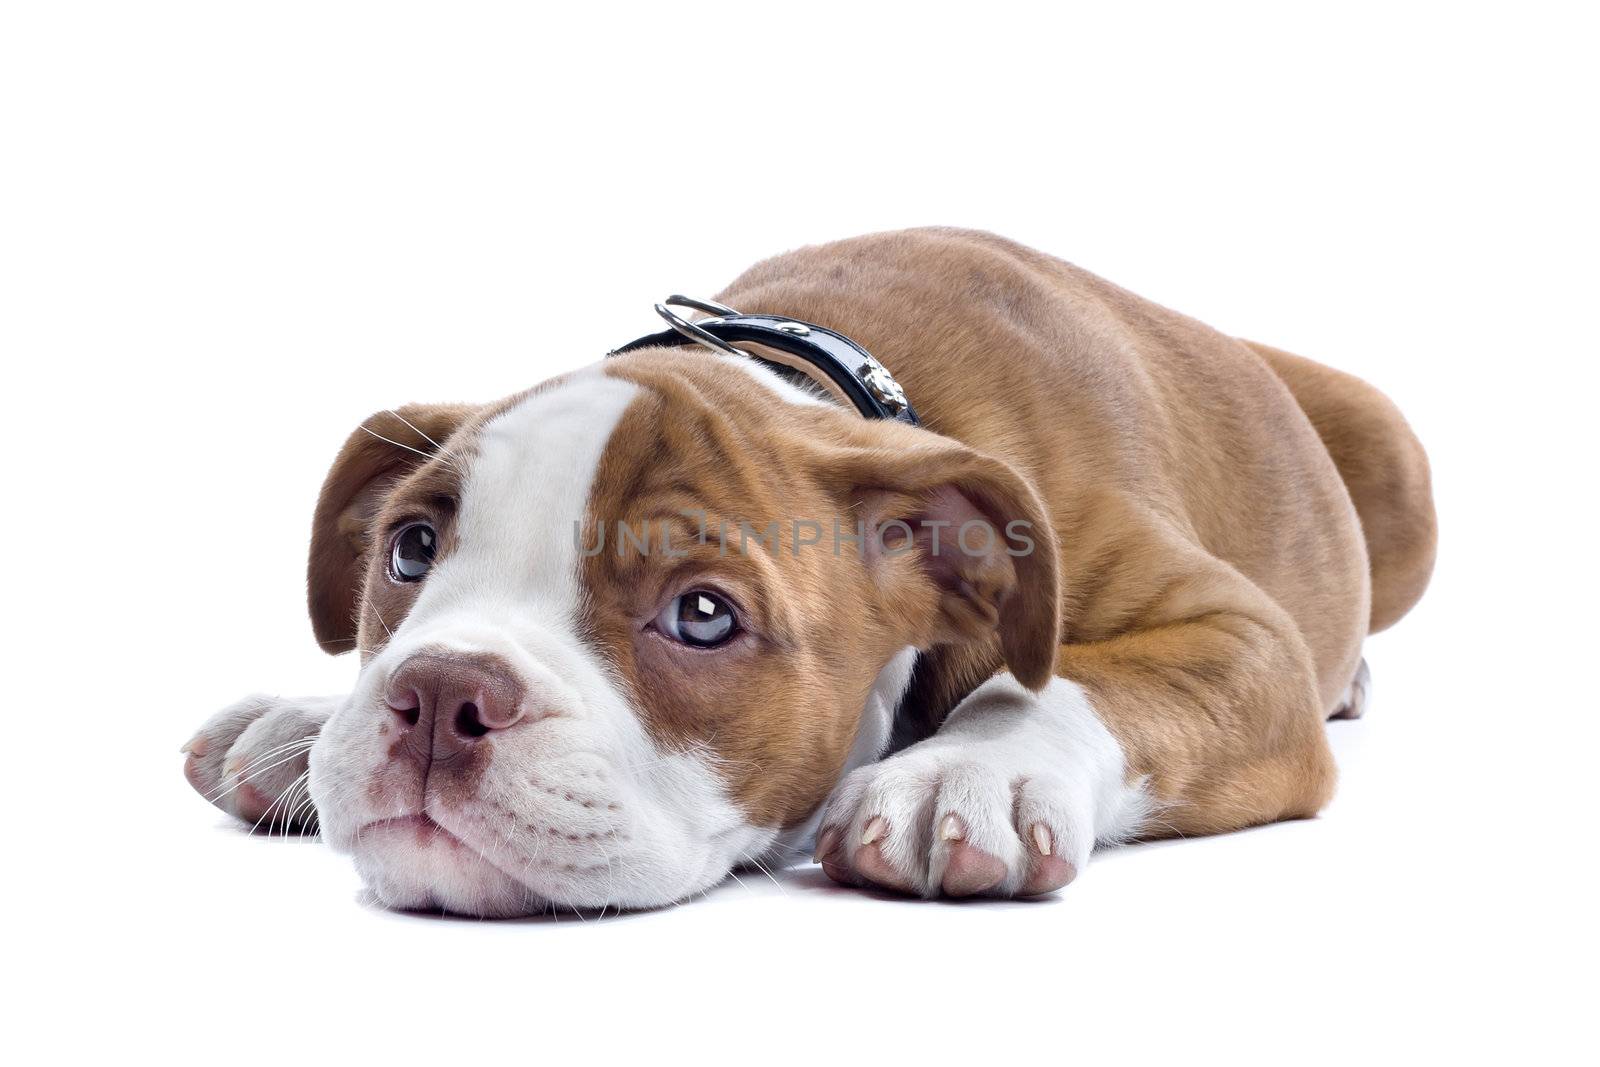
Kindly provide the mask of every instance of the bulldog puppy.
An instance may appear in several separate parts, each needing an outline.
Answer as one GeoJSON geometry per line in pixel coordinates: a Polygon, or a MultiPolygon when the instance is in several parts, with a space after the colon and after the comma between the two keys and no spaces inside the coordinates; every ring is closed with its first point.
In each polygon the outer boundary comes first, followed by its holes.
{"type": "Polygon", "coordinates": [[[1369,385],[1306,359],[1223,335],[1050,257],[985,233],[926,228],[801,249],[755,265],[716,298],[736,308],[824,325],[856,340],[895,373],[923,424],[865,419],[825,382],[799,387],[755,361],[691,347],[651,347],[614,357],[491,405],[418,405],[376,414],[356,428],[333,463],[315,512],[308,573],[312,623],[324,650],[360,654],[355,691],[328,699],[250,698],[214,716],[186,746],[188,780],[224,810],[254,824],[319,829],[386,906],[508,917],[563,907],[649,907],[685,900],[746,864],[790,864],[809,845],[836,882],[922,896],[1019,896],[1054,892],[1080,873],[1095,845],[1141,837],[1206,834],[1316,814],[1335,789],[1324,719],[1359,716],[1367,685],[1361,641],[1400,618],[1421,596],[1434,563],[1435,523],[1425,453],[1394,406],[1369,385]]]}

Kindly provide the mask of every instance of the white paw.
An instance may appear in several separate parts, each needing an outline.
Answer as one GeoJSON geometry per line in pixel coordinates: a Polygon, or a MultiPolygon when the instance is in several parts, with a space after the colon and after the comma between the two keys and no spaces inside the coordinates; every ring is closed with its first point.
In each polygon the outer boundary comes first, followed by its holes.
{"type": "Polygon", "coordinates": [[[1086,834],[1061,799],[1068,791],[1064,782],[1048,777],[1011,781],[1007,769],[949,753],[949,759],[929,758],[913,751],[855,772],[844,781],[828,804],[818,841],[818,857],[829,876],[846,885],[867,885],[923,896],[1035,895],[1060,889],[1075,877],[1089,851],[1077,843],[1086,834]]]}
{"type": "Polygon", "coordinates": [[[1135,829],[1144,809],[1142,789],[1124,783],[1122,750],[1099,722],[1077,685],[1058,679],[1039,694],[1028,693],[1007,676],[998,677],[968,696],[936,736],[882,762],[858,769],[844,779],[827,802],[820,825],[817,854],[829,876],[846,885],[870,885],[919,896],[1026,896],[1052,892],[1068,884],[1084,867],[1097,840],[1116,840],[1135,829]]]}
{"type": "Polygon", "coordinates": [[[184,768],[185,777],[202,796],[222,810],[256,826],[272,830],[314,832],[318,820],[308,792],[308,754],[325,721],[343,698],[310,698],[294,700],[253,695],[213,715],[182,748],[187,757],[184,768]]]}

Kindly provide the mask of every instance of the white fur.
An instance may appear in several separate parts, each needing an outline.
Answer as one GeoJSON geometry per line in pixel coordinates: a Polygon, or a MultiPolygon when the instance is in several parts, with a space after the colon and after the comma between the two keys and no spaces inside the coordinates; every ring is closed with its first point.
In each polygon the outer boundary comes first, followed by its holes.
{"type": "Polygon", "coordinates": [[[311,755],[311,786],[329,843],[353,853],[373,895],[389,907],[432,907],[483,915],[523,914],[559,904],[649,906],[670,903],[719,881],[738,861],[767,849],[775,831],[752,827],[730,799],[709,755],[659,750],[607,667],[579,638],[579,554],[575,536],[605,444],[639,387],[591,369],[526,399],[481,429],[457,516],[457,548],[430,573],[412,610],[383,649],[364,669],[353,698],[330,720],[311,755]],[[513,665],[533,701],[555,713],[499,734],[476,798],[452,804],[430,791],[421,798],[370,787],[391,772],[387,751],[394,717],[381,699],[389,676],[408,656],[423,648],[491,652],[513,665]],[[412,814],[420,808],[450,834],[433,834],[383,821],[412,814]]]}
{"type": "Polygon", "coordinates": [[[786,403],[808,406],[832,406],[834,401],[820,384],[808,388],[785,379],[770,367],[750,357],[740,357],[720,354],[715,357],[749,375],[754,381],[773,392],[786,403]]]}
{"type": "Polygon", "coordinates": [[[1058,677],[1035,695],[1004,673],[986,682],[962,701],[936,735],[883,762],[856,770],[843,781],[827,804],[822,825],[842,828],[848,851],[861,841],[868,821],[882,815],[889,827],[879,846],[885,859],[923,894],[937,893],[949,851],[937,832],[943,817],[954,812],[965,823],[967,843],[1004,861],[1008,872],[996,893],[1015,893],[1026,877],[1033,824],[1041,823],[1050,831],[1054,852],[1081,871],[1094,845],[1124,840],[1137,832],[1151,809],[1142,783],[1128,783],[1122,747],[1097,716],[1082,687],[1058,677]]]}
{"type": "MultiPolygon", "coordinates": [[[[1148,810],[1142,788],[1126,783],[1122,749],[1099,720],[1081,688],[1060,678],[1036,695],[1001,675],[969,695],[935,737],[879,764],[917,655],[908,647],[885,665],[865,703],[842,781],[822,814],[787,832],[753,826],[730,798],[713,752],[663,752],[607,666],[580,637],[580,559],[576,536],[605,446],[639,387],[592,368],[530,396],[482,427],[470,460],[456,519],[456,548],[436,565],[383,649],[367,663],[349,700],[317,706],[329,718],[309,756],[310,789],[328,842],[352,855],[374,898],[390,907],[443,909],[481,915],[518,915],[560,906],[652,906],[676,901],[719,881],[731,867],[766,854],[785,862],[822,821],[859,838],[869,817],[883,814],[891,826],[883,851],[924,893],[937,890],[946,853],[936,839],[936,821],[952,811],[963,818],[971,844],[1005,860],[1010,873],[999,891],[1015,890],[1027,872],[1024,838],[1035,822],[1048,826],[1058,854],[1081,867],[1093,845],[1135,833],[1148,810]],[[492,653],[513,667],[531,700],[550,713],[495,735],[490,760],[470,796],[443,796],[388,752],[401,727],[382,699],[390,676],[410,655],[425,648],[492,653]]],[[[827,404],[751,360],[726,360],[787,403],[827,404]]]]}
{"type": "Polygon", "coordinates": [[[305,781],[310,742],[349,696],[287,698],[261,694],[246,697],[213,715],[182,748],[189,757],[187,772],[194,787],[221,809],[251,823],[308,829],[316,824],[315,810],[309,800],[305,781]],[[270,806],[264,814],[247,799],[247,792],[269,799],[270,806]]]}

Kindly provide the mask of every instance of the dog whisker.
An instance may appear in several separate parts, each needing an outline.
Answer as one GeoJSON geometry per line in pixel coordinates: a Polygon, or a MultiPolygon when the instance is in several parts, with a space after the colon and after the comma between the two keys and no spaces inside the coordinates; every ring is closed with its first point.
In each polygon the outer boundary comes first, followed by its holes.
{"type": "Polygon", "coordinates": [[[443,446],[398,412],[388,408],[387,413],[392,415],[424,439],[436,449],[436,456],[442,456],[445,450],[443,446]]]}
{"type": "MultiPolygon", "coordinates": [[[[250,828],[252,833],[256,832],[265,821],[270,831],[273,824],[271,817],[273,812],[295,789],[306,777],[309,773],[309,769],[295,778],[267,807],[263,813],[250,828]]],[[[283,825],[287,828],[287,820],[283,825]]]]}
{"type": "Polygon", "coordinates": [[[263,761],[271,756],[262,757],[240,771],[234,784],[225,789],[206,795],[206,799],[214,803],[241,786],[250,782],[262,774],[286,763],[291,762],[301,754],[301,748],[309,749],[315,739],[307,739],[305,744],[297,742],[289,746],[280,746],[279,752],[294,748],[268,766],[258,766],[263,761]],[[245,774],[246,769],[251,773],[245,774]]]}
{"type": "Polygon", "coordinates": [[[381,614],[376,607],[371,601],[369,597],[363,594],[363,600],[372,611],[391,640],[393,639],[393,632],[388,625],[381,614]]]}
{"type": "Polygon", "coordinates": [[[443,446],[394,410],[388,409],[385,413],[393,416],[434,447],[438,451],[430,453],[385,436],[376,432],[363,423],[360,427],[363,431],[384,442],[408,451],[429,460],[435,460],[459,474],[466,473],[446,452],[443,446]]]}
{"type": "Polygon", "coordinates": [[[379,434],[363,424],[359,428],[373,437],[384,442],[430,460],[435,457],[431,454],[379,434]]]}
{"type": "MultiPolygon", "coordinates": [[[[302,747],[309,749],[315,738],[301,740],[278,746],[259,755],[246,765],[235,772],[239,780],[236,785],[249,781],[258,775],[294,758],[302,747]],[[262,766],[266,762],[280,756],[284,756],[269,766],[262,766]]],[[[219,782],[218,790],[203,795],[209,800],[214,802],[231,790],[223,790],[219,782]]]]}
{"type": "Polygon", "coordinates": [[[787,896],[787,891],[775,877],[773,873],[760,862],[755,856],[746,853],[741,855],[745,861],[752,865],[768,878],[774,885],[779,890],[780,894],[787,896]]]}

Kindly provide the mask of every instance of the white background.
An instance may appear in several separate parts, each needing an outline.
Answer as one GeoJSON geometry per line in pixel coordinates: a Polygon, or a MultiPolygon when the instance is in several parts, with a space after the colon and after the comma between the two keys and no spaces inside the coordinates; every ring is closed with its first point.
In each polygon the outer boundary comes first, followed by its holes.
{"type": "Polygon", "coordinates": [[[933,5],[521,6],[13,3],[0,19],[0,337],[7,429],[5,680],[11,837],[5,882],[6,1037],[17,1062],[148,1051],[160,1062],[604,1061],[895,1062],[1364,1062],[1404,1057],[1572,1062],[1594,1056],[1595,452],[1595,34],[1566,7],[1361,6],[933,5]],[[249,837],[206,806],[181,779],[178,746],[213,709],[251,690],[321,694],[348,685],[355,665],[317,652],[302,607],[303,556],[317,484],[342,437],[369,412],[413,400],[490,400],[582,363],[654,326],[648,304],[670,291],[709,294],[753,260],[799,244],[925,222],[986,227],[1043,248],[1207,322],[1362,374],[1398,401],[1431,451],[1443,538],[1433,589],[1412,616],[1368,646],[1377,692],[1368,720],[1330,728],[1345,776],[1339,798],[1321,819],[1219,838],[1110,851],[1055,901],[1020,905],[904,903],[832,890],[814,868],[730,884],[685,907],[631,917],[496,924],[390,915],[361,905],[350,865],[315,843],[249,837]]]}

